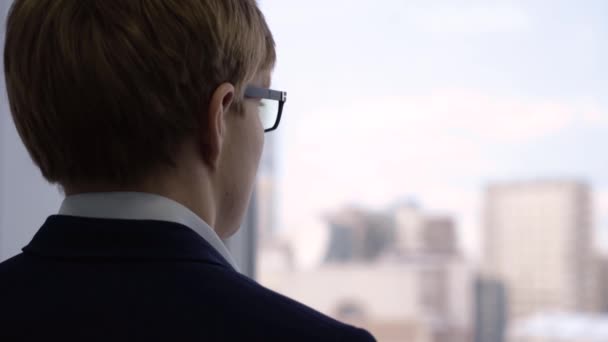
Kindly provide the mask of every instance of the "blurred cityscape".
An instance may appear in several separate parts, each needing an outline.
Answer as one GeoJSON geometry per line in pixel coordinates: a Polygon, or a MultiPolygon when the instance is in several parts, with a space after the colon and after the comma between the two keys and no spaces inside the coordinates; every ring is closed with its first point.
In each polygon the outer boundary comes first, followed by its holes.
{"type": "Polygon", "coordinates": [[[483,209],[479,216],[483,233],[483,256],[481,262],[469,261],[460,248],[457,221],[449,215],[431,213],[412,200],[399,201],[379,212],[354,205],[322,215],[328,234],[322,241],[320,261],[314,267],[302,268],[294,260],[296,245],[308,242],[282,238],[277,232],[272,211],[275,195],[271,162],[267,159],[260,175],[257,194],[260,205],[258,223],[260,230],[257,279],[264,285],[278,292],[294,298],[332,317],[368,329],[381,341],[448,342],[537,342],[562,341],[567,342],[608,341],[608,281],[608,258],[595,251],[592,216],[592,188],[581,180],[544,180],[501,182],[487,185],[482,193],[483,209]]]}

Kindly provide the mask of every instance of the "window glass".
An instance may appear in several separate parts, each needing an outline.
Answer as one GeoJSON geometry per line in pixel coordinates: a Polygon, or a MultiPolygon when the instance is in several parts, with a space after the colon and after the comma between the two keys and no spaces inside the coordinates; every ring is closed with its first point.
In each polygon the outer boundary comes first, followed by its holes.
{"type": "Polygon", "coordinates": [[[566,341],[608,340],[608,322],[602,313],[608,308],[607,282],[608,158],[603,148],[608,145],[608,72],[606,61],[608,46],[607,1],[415,1],[312,0],[301,2],[266,0],[260,2],[277,40],[278,60],[272,88],[289,92],[279,131],[268,134],[256,192],[258,233],[257,279],[263,284],[338,319],[369,329],[381,341],[533,341],[558,339],[566,341]]]}

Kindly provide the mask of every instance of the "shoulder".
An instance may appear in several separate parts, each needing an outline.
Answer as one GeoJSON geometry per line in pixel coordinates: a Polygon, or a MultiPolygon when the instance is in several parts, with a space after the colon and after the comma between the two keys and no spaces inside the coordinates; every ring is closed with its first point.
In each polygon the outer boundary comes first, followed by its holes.
{"type": "Polygon", "coordinates": [[[226,310],[230,311],[232,315],[240,317],[246,321],[252,322],[257,328],[252,328],[252,336],[258,329],[265,337],[285,338],[289,336],[299,336],[298,340],[317,341],[356,341],[367,342],[376,340],[367,331],[340,322],[294,300],[269,289],[247,277],[236,272],[219,270],[224,281],[218,282],[226,285],[220,290],[221,296],[226,299],[226,310]]]}
{"type": "MultiPolygon", "coordinates": [[[[16,275],[22,272],[27,267],[27,262],[26,258],[23,253],[21,253],[10,258],[0,263],[0,277],[5,276],[11,275],[16,275]]],[[[0,284],[6,282],[0,282],[0,284]]]]}
{"type": "MultiPolygon", "coordinates": [[[[183,330],[199,333],[200,321],[190,323],[193,316],[209,323],[208,333],[217,333],[224,340],[309,341],[343,341],[366,342],[375,340],[368,332],[335,320],[301,303],[277,293],[226,267],[198,262],[175,262],[81,263],[56,261],[30,257],[26,254],[20,254],[0,264],[0,302],[16,311],[12,318],[31,316],[31,305],[36,305],[40,310],[56,308],[56,300],[73,303],[73,307],[86,311],[94,307],[97,312],[104,312],[117,303],[124,306],[135,303],[129,310],[141,311],[140,320],[146,317],[183,325],[183,330]],[[88,287],[98,294],[85,303],[75,301],[76,293],[83,295],[73,284],[80,282],[85,278],[91,280],[88,287]],[[142,309],[153,305],[153,311],[142,309]]],[[[53,311],[69,316],[71,312],[53,311]]],[[[137,325],[138,319],[132,319],[130,324],[137,325]]]]}

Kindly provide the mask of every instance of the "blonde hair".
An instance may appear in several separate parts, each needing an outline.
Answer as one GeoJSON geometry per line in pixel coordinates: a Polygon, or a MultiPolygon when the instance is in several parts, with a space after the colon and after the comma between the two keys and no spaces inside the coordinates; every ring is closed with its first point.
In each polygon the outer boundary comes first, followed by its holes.
{"type": "Polygon", "coordinates": [[[9,13],[4,54],[4,68],[11,111],[17,129],[28,151],[46,179],[52,183],[103,182],[113,184],[128,184],[136,181],[158,166],[175,164],[173,158],[179,145],[192,136],[201,124],[199,115],[206,110],[213,91],[223,82],[233,83],[237,90],[237,106],[246,84],[258,71],[271,68],[276,58],[274,41],[263,15],[253,0],[16,0],[9,13]]]}

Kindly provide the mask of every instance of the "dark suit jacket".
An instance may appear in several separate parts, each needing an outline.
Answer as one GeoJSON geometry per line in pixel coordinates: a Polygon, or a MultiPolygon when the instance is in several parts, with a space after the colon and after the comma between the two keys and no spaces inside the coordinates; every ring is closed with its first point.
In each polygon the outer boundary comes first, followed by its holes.
{"type": "Polygon", "coordinates": [[[365,331],[336,321],[292,300],[267,289],[237,272],[201,237],[188,227],[173,222],[93,219],[64,216],[51,216],[20,254],[0,264],[0,341],[286,341],[374,341],[373,337],[365,331]]]}

